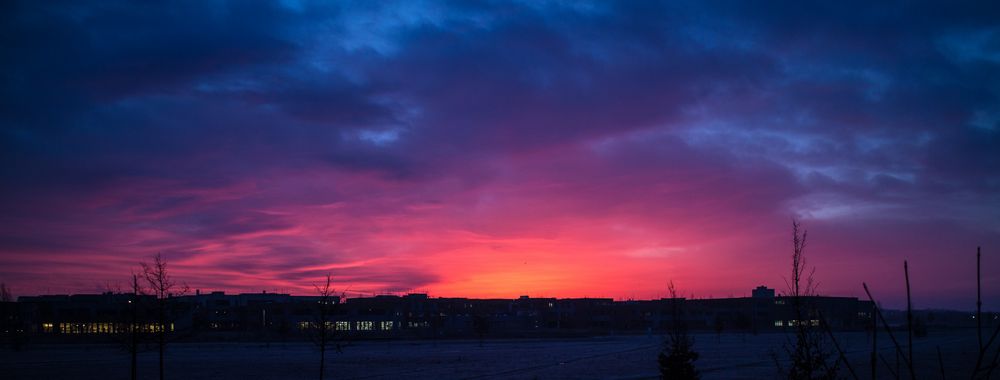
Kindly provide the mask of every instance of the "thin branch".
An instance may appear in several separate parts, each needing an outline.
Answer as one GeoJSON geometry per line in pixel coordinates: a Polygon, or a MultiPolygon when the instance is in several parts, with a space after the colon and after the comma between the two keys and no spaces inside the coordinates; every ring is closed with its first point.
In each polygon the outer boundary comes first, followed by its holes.
{"type": "Polygon", "coordinates": [[[873,380],[877,379],[877,340],[878,330],[877,321],[875,318],[875,308],[877,307],[873,302],[873,309],[871,317],[872,323],[872,349],[870,357],[871,365],[871,377],[873,380]]]}
{"type": "Polygon", "coordinates": [[[840,360],[844,363],[851,375],[855,380],[859,379],[856,373],[847,359],[845,354],[839,344],[830,327],[826,322],[826,321],[821,312],[819,315],[822,326],[831,340],[834,346],[838,353],[840,360]]]}
{"type": "Polygon", "coordinates": [[[940,371],[942,380],[946,380],[946,375],[944,367],[943,359],[941,351],[940,346],[936,346],[937,353],[939,366],[940,371]]]}
{"type": "MultiPolygon", "coordinates": [[[[991,361],[986,374],[986,379],[990,379],[994,370],[1000,365],[1000,347],[995,352],[995,353],[991,361]]],[[[997,327],[1000,329],[1000,326],[997,327]]]]}
{"type": "MultiPolygon", "coordinates": [[[[885,319],[879,307],[875,305],[875,310],[877,315],[882,323],[886,331],[894,345],[897,353],[902,353],[902,349],[898,342],[895,338],[891,331],[888,324],[885,319]]],[[[875,302],[866,283],[863,283],[864,289],[870,301],[874,304],[875,302]]],[[[905,361],[909,362],[909,360],[904,356],[905,361]]]]}
{"type": "Polygon", "coordinates": [[[12,293],[9,289],[5,283],[0,282],[0,302],[13,302],[14,298],[12,293]]]}
{"type": "Polygon", "coordinates": [[[974,377],[981,372],[985,370],[987,371],[986,377],[989,378],[995,368],[1000,355],[1000,349],[987,367],[983,368],[983,360],[986,354],[1000,332],[1000,324],[996,327],[984,346],[982,339],[981,290],[980,272],[981,260],[981,247],[977,247],[977,313],[976,317],[977,321],[977,334],[979,341],[979,350],[975,367],[972,376],[974,377]]]}
{"type": "Polygon", "coordinates": [[[888,361],[887,361],[883,355],[879,354],[878,357],[882,360],[886,367],[889,371],[893,378],[899,380],[900,378],[896,371],[894,371],[892,367],[888,361]]]}

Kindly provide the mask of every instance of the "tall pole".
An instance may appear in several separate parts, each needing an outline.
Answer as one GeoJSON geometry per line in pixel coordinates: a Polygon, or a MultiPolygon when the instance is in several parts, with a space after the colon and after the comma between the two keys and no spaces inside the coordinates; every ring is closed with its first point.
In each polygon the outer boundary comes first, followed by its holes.
{"type": "Polygon", "coordinates": [[[877,363],[878,358],[877,355],[877,331],[878,329],[877,320],[875,319],[876,309],[875,303],[873,301],[872,306],[871,316],[870,316],[872,323],[872,338],[871,365],[871,375],[872,380],[877,379],[876,373],[877,363]]]}
{"type": "Polygon", "coordinates": [[[159,379],[164,380],[164,355],[165,345],[166,313],[165,309],[166,305],[166,301],[163,297],[163,291],[161,286],[161,297],[159,303],[159,330],[158,334],[159,354],[159,379]]]}
{"type": "Polygon", "coordinates": [[[130,330],[130,342],[129,347],[131,359],[131,380],[137,380],[137,361],[138,339],[138,308],[137,310],[139,288],[137,275],[133,274],[132,277],[132,294],[129,302],[131,307],[130,330]]]}
{"type": "Polygon", "coordinates": [[[908,354],[907,352],[908,360],[908,368],[912,379],[915,379],[915,376],[913,360],[913,321],[912,312],[911,295],[908,271],[908,264],[906,260],[904,260],[904,272],[906,284],[907,300],[907,319],[908,341],[908,354]]]}
{"type": "Polygon", "coordinates": [[[978,344],[979,350],[981,353],[984,349],[982,339],[982,319],[981,310],[982,306],[981,295],[981,247],[977,247],[977,309],[976,315],[977,323],[977,330],[978,344]]]}

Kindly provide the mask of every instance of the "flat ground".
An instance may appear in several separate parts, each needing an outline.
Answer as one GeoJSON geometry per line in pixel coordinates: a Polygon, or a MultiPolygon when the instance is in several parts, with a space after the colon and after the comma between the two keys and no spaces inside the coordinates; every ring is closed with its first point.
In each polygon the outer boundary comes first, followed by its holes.
{"type": "MultiPolygon", "coordinates": [[[[558,340],[486,340],[482,345],[477,341],[356,341],[341,352],[328,355],[327,379],[642,379],[656,377],[656,356],[662,341],[662,337],[642,335],[558,340]]],[[[166,355],[168,379],[313,379],[318,377],[318,351],[309,343],[172,343],[166,355]]],[[[115,346],[72,344],[45,345],[37,344],[18,352],[0,351],[0,377],[7,379],[128,379],[128,356],[115,346]]],[[[790,336],[782,333],[768,333],[755,336],[747,334],[694,334],[700,358],[696,363],[704,379],[740,379],[775,378],[777,371],[772,352],[781,353],[790,336]]],[[[974,331],[935,332],[914,342],[918,378],[941,378],[936,347],[941,348],[948,378],[966,378],[976,359],[974,331]]],[[[869,357],[871,342],[865,333],[838,333],[838,341],[845,349],[859,378],[870,379],[869,357]]],[[[895,370],[896,357],[888,337],[883,332],[877,338],[886,362],[878,368],[879,378],[892,378],[888,368],[895,370]]],[[[156,378],[157,352],[143,352],[139,360],[141,379],[156,378]]]]}

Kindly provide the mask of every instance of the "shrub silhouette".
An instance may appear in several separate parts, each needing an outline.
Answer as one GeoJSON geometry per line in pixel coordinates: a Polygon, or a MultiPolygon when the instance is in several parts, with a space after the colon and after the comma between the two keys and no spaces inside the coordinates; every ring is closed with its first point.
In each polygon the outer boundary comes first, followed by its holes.
{"type": "Polygon", "coordinates": [[[658,357],[661,379],[699,379],[699,375],[693,363],[698,359],[699,354],[693,350],[693,341],[689,338],[678,341],[671,341],[658,357]]]}
{"type": "Polygon", "coordinates": [[[670,380],[678,379],[687,380],[700,379],[694,363],[700,355],[693,349],[694,341],[687,333],[686,326],[681,319],[680,304],[681,300],[677,296],[676,288],[671,280],[668,288],[671,296],[671,303],[672,325],[662,351],[658,355],[659,370],[661,379],[670,380]]]}

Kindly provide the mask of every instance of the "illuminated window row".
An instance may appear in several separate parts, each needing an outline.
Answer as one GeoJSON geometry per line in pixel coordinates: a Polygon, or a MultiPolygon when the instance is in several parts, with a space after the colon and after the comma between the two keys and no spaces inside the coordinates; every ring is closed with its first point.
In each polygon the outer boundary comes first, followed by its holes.
{"type": "MultiPolygon", "coordinates": [[[[800,325],[800,321],[796,320],[788,320],[786,325],[786,322],[782,320],[777,320],[773,323],[775,327],[781,327],[786,326],[792,327],[800,325]]],[[[802,320],[802,324],[807,323],[813,326],[819,326],[820,322],[819,320],[813,319],[815,320],[803,321],[802,320]]]]}
{"type": "MultiPolygon", "coordinates": [[[[96,323],[58,323],[58,332],[62,334],[113,334],[131,332],[130,324],[122,323],[94,322],[96,323]]],[[[145,323],[137,326],[140,332],[149,333],[160,332],[160,325],[155,323],[145,323]]],[[[50,323],[42,323],[42,331],[48,333],[54,332],[55,328],[54,324],[50,323]]],[[[168,331],[174,331],[174,324],[168,324],[168,331]]]]}
{"type": "MultiPolygon", "coordinates": [[[[376,325],[379,331],[389,331],[393,329],[395,325],[394,321],[377,321],[377,325],[375,321],[356,321],[354,324],[354,331],[372,331],[376,330],[376,325]]],[[[351,322],[345,321],[332,321],[325,324],[327,329],[341,331],[347,331],[351,330],[351,322]]],[[[316,327],[318,323],[312,322],[299,322],[299,329],[302,330],[312,329],[316,327]]]]}
{"type": "MultiPolygon", "coordinates": [[[[332,322],[333,321],[325,323],[327,329],[329,330],[346,331],[350,330],[350,326],[349,322],[345,321],[340,321],[332,322]]],[[[299,330],[314,329],[318,324],[314,322],[299,322],[299,330]]]]}

